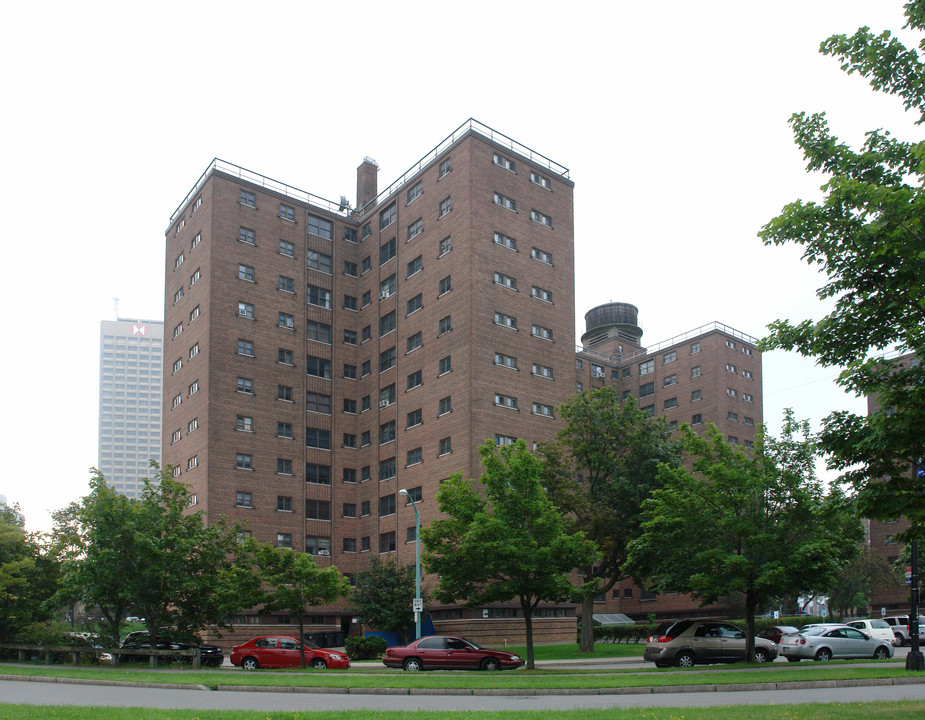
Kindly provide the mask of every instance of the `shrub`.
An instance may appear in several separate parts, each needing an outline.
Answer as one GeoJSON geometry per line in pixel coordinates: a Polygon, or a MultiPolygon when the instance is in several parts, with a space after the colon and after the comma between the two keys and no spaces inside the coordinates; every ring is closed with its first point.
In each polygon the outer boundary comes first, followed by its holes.
{"type": "Polygon", "coordinates": [[[357,637],[349,636],[345,638],[345,649],[346,653],[351,660],[375,659],[381,656],[385,651],[387,647],[386,640],[380,636],[357,637]]]}

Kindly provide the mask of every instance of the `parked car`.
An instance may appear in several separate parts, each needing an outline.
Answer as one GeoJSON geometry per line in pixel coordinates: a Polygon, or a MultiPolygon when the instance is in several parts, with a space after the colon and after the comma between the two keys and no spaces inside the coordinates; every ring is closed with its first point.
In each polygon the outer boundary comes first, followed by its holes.
{"type": "Polygon", "coordinates": [[[882,659],[892,658],[894,653],[893,645],[890,641],[876,638],[848,625],[820,625],[801,630],[798,634],[783,636],[780,645],[781,655],[793,663],[805,659],[812,659],[818,661],[828,661],[834,659],[867,658],[882,659]]]}
{"type": "MultiPolygon", "coordinates": [[[[910,641],[910,617],[906,615],[900,616],[888,616],[883,618],[883,621],[890,625],[894,634],[898,641],[899,646],[907,645],[910,641]]],[[[919,641],[925,641],[925,617],[919,616],[919,641]]]]}
{"type": "MultiPolygon", "coordinates": [[[[222,649],[215,645],[179,641],[171,630],[166,629],[158,632],[157,650],[192,650],[198,647],[200,651],[201,665],[218,667],[222,665],[224,658],[222,649]]],[[[121,647],[128,650],[149,650],[153,648],[148,631],[135,631],[128,634],[122,642],[121,647]]],[[[142,651],[136,654],[130,653],[120,654],[120,660],[127,661],[147,660],[150,656],[142,651]]],[[[192,657],[188,655],[177,655],[172,658],[175,662],[192,663],[192,657]]]]}
{"type": "Polygon", "coordinates": [[[515,669],[524,665],[524,659],[517,655],[509,652],[484,648],[468,640],[456,637],[428,636],[417,640],[405,646],[388,648],[382,661],[389,668],[401,668],[406,671],[436,670],[441,669],[489,670],[515,669]]]}
{"type": "Polygon", "coordinates": [[[93,648],[94,652],[89,652],[87,656],[92,658],[94,662],[99,663],[112,664],[112,655],[101,650],[106,647],[98,633],[82,632],[67,632],[64,636],[64,643],[71,646],[93,648]]]}
{"type": "Polygon", "coordinates": [[[867,634],[874,638],[885,640],[893,645],[899,645],[899,641],[895,635],[891,627],[885,621],[878,619],[862,619],[860,620],[851,621],[846,624],[867,634]]]}
{"type": "MultiPolygon", "coordinates": [[[[746,634],[739,628],[726,622],[682,620],[672,623],[663,624],[656,633],[648,638],[644,656],[645,661],[653,661],[658,668],[673,665],[688,667],[698,664],[726,662],[742,662],[746,660],[746,634]]],[[[766,638],[755,637],[755,661],[760,663],[773,661],[778,655],[776,644],[766,638]]]]}
{"type": "Polygon", "coordinates": [[[263,636],[252,639],[241,645],[233,647],[230,659],[233,665],[240,666],[247,671],[262,668],[282,668],[301,667],[302,646],[304,647],[305,665],[315,669],[346,669],[350,667],[350,659],[346,654],[335,650],[324,649],[307,640],[300,644],[294,636],[263,636]]]}
{"type": "Polygon", "coordinates": [[[769,626],[760,631],[756,636],[757,637],[766,639],[776,644],[780,642],[782,636],[788,634],[798,632],[798,628],[791,626],[769,626]]]}

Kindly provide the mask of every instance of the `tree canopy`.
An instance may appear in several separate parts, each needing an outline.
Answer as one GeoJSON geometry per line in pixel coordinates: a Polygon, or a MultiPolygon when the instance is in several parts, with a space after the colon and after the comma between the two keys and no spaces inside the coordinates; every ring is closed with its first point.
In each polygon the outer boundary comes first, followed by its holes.
{"type": "Polygon", "coordinates": [[[864,528],[848,511],[845,500],[837,488],[827,493],[814,475],[814,447],[808,436],[808,423],[797,423],[788,411],[780,440],[772,437],[760,427],[752,454],[725,442],[715,426],[710,425],[702,437],[682,425],[684,447],[691,465],[679,467],[659,466],[664,483],[644,505],[641,533],[630,545],[629,567],[654,590],[690,592],[707,604],[725,595],[740,594],[745,600],[747,648],[750,658],[754,653],[754,615],[769,599],[796,593],[834,579],[841,567],[856,553],[864,528]]]}
{"type": "Polygon", "coordinates": [[[372,557],[367,570],[357,573],[353,578],[354,586],[350,599],[353,614],[363,626],[379,630],[396,633],[403,639],[407,638],[409,628],[413,625],[412,602],[415,595],[415,571],[412,565],[401,565],[388,555],[385,559],[372,557]]]}
{"type": "MultiPolygon", "coordinates": [[[[912,524],[900,539],[922,538],[925,531],[925,479],[913,471],[925,454],[925,370],[919,362],[925,357],[925,201],[925,142],[899,140],[885,130],[871,130],[861,148],[855,151],[831,133],[824,113],[798,113],[790,119],[797,145],[803,150],[808,170],[826,177],[821,202],[792,202],[759,233],[766,245],[797,244],[803,247],[803,259],[826,274],[827,280],[816,295],[834,306],[821,320],[775,321],[761,344],[763,350],[782,348],[815,358],[821,366],[842,368],[837,382],[849,392],[876,398],[878,407],[865,417],[842,411],[827,416],[819,440],[831,466],[858,490],[858,504],[865,516],[887,520],[904,515],[912,524]]],[[[877,35],[864,26],[853,35],[835,35],[822,42],[820,52],[838,58],[845,73],[863,75],[875,90],[897,96],[919,124],[925,121],[925,67],[920,59],[925,37],[916,48],[907,48],[887,30],[877,35]]],[[[925,0],[905,4],[906,30],[925,31],[925,0]]]]}
{"type": "Polygon", "coordinates": [[[565,455],[555,446],[542,446],[539,452],[546,460],[547,473],[544,482],[550,498],[597,547],[601,557],[579,569],[581,584],[581,651],[593,651],[594,636],[592,619],[595,596],[608,592],[624,574],[628,543],[638,532],[642,503],[661,482],[658,470],[660,462],[675,466],[679,463],[680,449],[664,419],[651,417],[639,409],[634,398],[619,399],[614,388],[610,386],[580,392],[558,408],[566,423],[558,438],[565,455]]]}
{"type": "Polygon", "coordinates": [[[480,448],[484,472],[480,481],[465,480],[458,473],[443,483],[437,495],[439,510],[446,516],[423,529],[424,563],[428,571],[440,575],[434,595],[443,602],[461,601],[470,606],[513,600],[519,601],[525,623],[528,667],[534,667],[532,614],[540,601],[560,601],[572,598],[576,592],[566,576],[575,568],[591,564],[597,558],[594,546],[581,531],[568,531],[561,514],[547,496],[542,484],[543,462],[529,450],[522,439],[513,444],[497,448],[489,441],[480,448]]]}

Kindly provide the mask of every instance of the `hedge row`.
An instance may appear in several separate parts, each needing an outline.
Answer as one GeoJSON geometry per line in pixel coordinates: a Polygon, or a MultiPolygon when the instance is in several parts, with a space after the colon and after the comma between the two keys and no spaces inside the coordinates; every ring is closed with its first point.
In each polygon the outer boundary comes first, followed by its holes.
{"type": "Polygon", "coordinates": [[[347,636],[345,639],[345,652],[351,660],[376,659],[385,653],[387,646],[386,640],[380,636],[371,636],[365,637],[347,636]]]}

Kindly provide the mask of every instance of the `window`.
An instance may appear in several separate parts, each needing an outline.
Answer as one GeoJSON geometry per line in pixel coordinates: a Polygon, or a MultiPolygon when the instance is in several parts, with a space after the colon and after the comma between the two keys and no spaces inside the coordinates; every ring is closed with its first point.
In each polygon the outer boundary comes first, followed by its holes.
{"type": "Polygon", "coordinates": [[[343,377],[349,379],[357,379],[357,370],[356,365],[345,363],[343,366],[343,377]]]}
{"type": "Polygon", "coordinates": [[[743,399],[745,402],[754,403],[754,397],[753,395],[748,393],[744,393],[743,395],[743,399]]]}
{"type": "Polygon", "coordinates": [[[254,319],[254,305],[249,303],[243,302],[238,302],[238,315],[245,318],[254,319]]]}
{"type": "Polygon", "coordinates": [[[240,191],[239,200],[240,204],[251,207],[256,207],[255,200],[255,193],[242,189],[240,191]]]}
{"type": "Polygon", "coordinates": [[[182,433],[180,429],[176,429],[172,434],[171,440],[171,444],[173,444],[177,442],[181,439],[182,435],[182,433]]]}
{"type": "Polygon", "coordinates": [[[191,346],[188,353],[188,359],[192,359],[199,354],[199,344],[198,342],[191,346]]]}
{"type": "Polygon", "coordinates": [[[448,174],[452,169],[451,158],[447,158],[441,162],[439,166],[439,177],[441,178],[448,174]]]}
{"type": "Polygon", "coordinates": [[[177,290],[174,296],[173,303],[174,304],[176,304],[181,299],[182,299],[184,292],[183,288],[181,286],[181,288],[177,290]]]}
{"type": "Polygon", "coordinates": [[[541,377],[552,379],[554,378],[553,371],[551,367],[544,366],[534,363],[532,366],[532,374],[541,377]]]}
{"type": "Polygon", "coordinates": [[[331,361],[313,356],[306,356],[306,374],[327,379],[331,379],[331,361]]]}
{"type": "Polygon", "coordinates": [[[395,384],[393,383],[379,390],[379,407],[381,408],[386,407],[394,403],[396,399],[396,393],[395,384]]]}
{"type": "Polygon", "coordinates": [[[194,456],[189,458],[187,464],[187,471],[192,470],[198,466],[198,456],[194,456]]]}
{"type": "Polygon", "coordinates": [[[307,264],[307,268],[328,274],[333,274],[333,260],[331,256],[326,254],[310,250],[306,252],[307,264]]]}
{"type": "Polygon", "coordinates": [[[407,190],[407,202],[409,204],[422,195],[422,184],[420,181],[407,190]]]}
{"type": "Polygon", "coordinates": [[[237,415],[236,420],[236,430],[246,432],[253,432],[253,418],[248,416],[237,415]]]}
{"type": "Polygon", "coordinates": [[[237,351],[239,355],[254,357],[254,349],[253,342],[247,340],[239,339],[237,342],[237,351]]]}
{"type": "Polygon", "coordinates": [[[530,181],[535,184],[539,185],[545,189],[550,190],[551,188],[551,183],[549,179],[535,172],[531,171],[530,176],[530,181]]]}
{"type": "Polygon", "coordinates": [[[361,377],[365,377],[370,374],[370,360],[364,360],[361,365],[361,377]]]}
{"type": "Polygon", "coordinates": [[[532,325],[532,335],[539,338],[548,340],[552,340],[552,332],[550,329],[542,327],[537,325],[532,325]]]}
{"type": "Polygon", "coordinates": [[[499,446],[511,445],[516,443],[517,438],[510,436],[496,434],[495,439],[496,445],[499,446]]]}
{"type": "Polygon", "coordinates": [[[753,356],[753,349],[747,346],[743,346],[742,349],[742,353],[748,356],[753,356]]]}
{"type": "Polygon", "coordinates": [[[507,158],[497,153],[493,153],[493,160],[494,164],[498,165],[510,171],[515,172],[515,165],[514,161],[507,158]]]}
{"type": "Polygon", "coordinates": [[[308,214],[308,232],[319,236],[329,240],[333,240],[333,224],[331,221],[308,214]]]}
{"type": "Polygon", "coordinates": [[[701,400],[702,396],[702,393],[700,389],[691,391],[691,403],[696,402],[701,400]]]}
{"type": "Polygon", "coordinates": [[[517,329],[517,321],[515,317],[503,314],[504,313],[494,312],[494,323],[508,327],[513,329],[517,329]]]}
{"type": "Polygon", "coordinates": [[[696,342],[691,344],[690,349],[690,353],[693,354],[699,353],[701,350],[701,346],[700,342],[696,342]]]}
{"type": "Polygon", "coordinates": [[[543,301],[553,303],[551,291],[537,287],[536,285],[531,288],[531,296],[535,298],[543,300],[543,301]]]}
{"type": "Polygon", "coordinates": [[[726,367],[726,371],[735,374],[737,371],[735,365],[729,364],[727,363],[725,367],[726,367]]]}
{"type": "Polygon", "coordinates": [[[411,352],[416,349],[421,348],[423,343],[422,336],[422,332],[420,331],[407,338],[407,352],[411,352]]]}
{"type": "Polygon", "coordinates": [[[452,244],[451,237],[449,236],[440,241],[438,249],[438,256],[441,256],[449,252],[452,248],[452,244]]]}
{"type": "Polygon", "coordinates": [[[316,448],[329,450],[331,446],[330,431],[316,428],[306,428],[306,446],[316,448]]]}
{"type": "Polygon", "coordinates": [[[693,425],[697,425],[702,423],[702,415],[698,413],[693,415],[692,416],[691,424],[693,425]]]}
{"type": "Polygon", "coordinates": [[[172,374],[174,374],[179,371],[182,367],[182,359],[179,358],[174,362],[172,370],[172,374]]]}
{"type": "Polygon", "coordinates": [[[277,399],[288,402],[292,402],[293,396],[293,388],[289,386],[282,385],[278,385],[278,392],[277,399]]]}
{"type": "Polygon", "coordinates": [[[307,285],[307,303],[316,306],[328,309],[332,309],[332,296],[331,291],[314,285],[307,285]]]}
{"type": "Polygon", "coordinates": [[[422,294],[420,293],[408,300],[407,305],[407,314],[409,315],[418,310],[422,308],[423,304],[422,299],[422,294]]]}
{"type": "Polygon", "coordinates": [[[423,269],[423,263],[422,256],[419,255],[407,264],[407,276],[405,277],[410,277],[423,269]]]}
{"type": "Polygon", "coordinates": [[[421,485],[416,487],[410,488],[407,491],[407,500],[406,505],[410,504],[412,501],[416,503],[422,502],[423,496],[421,485]]]}
{"type": "Polygon", "coordinates": [[[175,270],[179,268],[182,264],[184,261],[185,257],[183,253],[181,252],[175,261],[175,270]]]}
{"type": "Polygon", "coordinates": [[[236,453],[236,463],[235,467],[238,469],[243,469],[248,470],[252,469],[252,457],[250,454],[236,453]]]}
{"type": "Polygon", "coordinates": [[[423,221],[421,217],[407,227],[407,240],[409,241],[418,235],[423,231],[423,221]]]}
{"type": "Polygon", "coordinates": [[[746,426],[754,426],[755,422],[753,418],[746,416],[744,416],[743,421],[746,426]]]}
{"type": "Polygon", "coordinates": [[[381,445],[394,441],[396,434],[396,421],[390,421],[380,425],[379,432],[379,444],[381,445]]]}
{"type": "Polygon", "coordinates": [[[499,232],[495,231],[493,237],[495,243],[516,251],[516,240],[499,232]]]}
{"type": "Polygon", "coordinates": [[[538,223],[548,227],[552,227],[552,224],[550,216],[536,210],[531,210],[531,220],[538,223]]]}
{"type": "Polygon", "coordinates": [[[236,390],[239,392],[249,394],[253,394],[253,382],[251,379],[247,378],[238,377],[236,390]]]}
{"type": "Polygon", "coordinates": [[[327,344],[332,344],[332,326],[329,324],[308,320],[306,324],[306,337],[311,340],[327,344]]]}
{"type": "Polygon", "coordinates": [[[669,364],[677,360],[677,352],[675,351],[664,353],[663,358],[663,364],[669,364]]]}
{"type": "Polygon", "coordinates": [[[191,287],[196,284],[201,277],[201,269],[197,268],[192,274],[190,278],[189,286],[191,287]]]}
{"type": "Polygon", "coordinates": [[[190,311],[189,316],[189,324],[190,324],[199,317],[201,313],[199,304],[190,311]]]}
{"type": "Polygon", "coordinates": [[[285,276],[279,276],[279,290],[289,293],[294,293],[294,283],[293,279],[285,276]]]}
{"type": "Polygon", "coordinates": [[[440,456],[452,453],[452,446],[451,437],[444,437],[439,442],[439,446],[438,455],[440,456]]]}
{"type": "Polygon", "coordinates": [[[357,345],[357,336],[356,331],[352,330],[344,329],[343,340],[344,344],[357,345]]]}
{"type": "Polygon", "coordinates": [[[517,398],[510,396],[496,393],[494,403],[498,406],[505,407],[513,409],[517,409],[518,405],[517,402],[517,398]]]}
{"type": "Polygon", "coordinates": [[[747,370],[742,370],[742,376],[747,379],[753,379],[753,374],[751,371],[747,370]]]}
{"type": "Polygon", "coordinates": [[[327,414],[331,414],[332,407],[331,396],[324,394],[306,391],[306,411],[327,414]]]}
{"type": "Polygon", "coordinates": [[[422,412],[421,408],[416,410],[408,413],[406,417],[406,429],[422,424],[422,412]]]}
{"type": "Polygon", "coordinates": [[[702,373],[701,366],[696,366],[691,368],[690,377],[693,378],[700,377],[702,373]]]}
{"type": "Polygon", "coordinates": [[[379,553],[395,552],[396,548],[396,535],[394,531],[392,532],[380,533],[379,538],[379,553]]]}
{"type": "Polygon", "coordinates": [[[294,351],[282,348],[278,348],[278,363],[290,366],[294,364],[293,359],[293,352],[294,351]]]}
{"type": "Polygon", "coordinates": [[[452,209],[452,204],[450,195],[440,202],[439,207],[439,217],[442,217],[449,213],[452,209]]]}
{"type": "Polygon", "coordinates": [[[194,418],[193,420],[189,421],[188,426],[187,434],[191,433],[198,429],[199,425],[198,418],[194,418]]]}
{"type": "Polygon", "coordinates": [[[357,402],[355,399],[345,398],[343,400],[343,412],[350,414],[356,414],[357,410],[357,402]]]}
{"type": "Polygon", "coordinates": [[[381,337],[393,331],[396,326],[396,311],[393,310],[385,315],[380,317],[380,324],[379,333],[381,337]]]}
{"type": "Polygon", "coordinates": [[[238,241],[254,245],[255,243],[255,232],[253,229],[247,228],[243,226],[239,226],[239,232],[238,241]]]}
{"type": "Polygon", "coordinates": [[[365,308],[367,306],[371,303],[371,291],[367,290],[362,295],[361,307],[365,308]]]}
{"type": "Polygon", "coordinates": [[[408,526],[406,529],[406,542],[410,543],[412,542],[416,542],[417,538],[417,526],[408,526]]]}
{"type": "Polygon", "coordinates": [[[286,256],[293,257],[295,256],[294,249],[294,244],[288,241],[280,240],[279,243],[279,253],[286,256]]]}
{"type": "Polygon", "coordinates": [[[439,327],[438,336],[446,333],[452,331],[452,325],[451,316],[448,315],[440,319],[439,323],[439,327]]]}
{"type": "Polygon", "coordinates": [[[252,502],[252,494],[248,492],[244,492],[238,491],[236,494],[236,506],[241,507],[253,507],[252,502]]]}
{"type": "Polygon", "coordinates": [[[738,422],[738,414],[734,412],[730,411],[727,411],[727,420],[731,422],[738,422]]]}
{"type": "Polygon", "coordinates": [[[663,402],[663,409],[669,409],[674,408],[678,406],[678,402],[676,397],[668,399],[663,402]]]}
{"type": "Polygon", "coordinates": [[[175,326],[175,327],[173,331],[173,338],[176,339],[183,331],[183,324],[182,322],[175,326]]]}
{"type": "Polygon", "coordinates": [[[727,442],[732,445],[739,445],[739,441],[737,437],[729,435],[727,439],[727,442]]]}
{"type": "Polygon", "coordinates": [[[395,239],[393,238],[380,246],[380,265],[383,265],[391,259],[395,257],[396,249],[395,239]]]}
{"type": "Polygon", "coordinates": [[[348,261],[344,261],[344,274],[350,276],[356,277],[358,273],[357,270],[357,264],[353,262],[348,261]]]}
{"type": "Polygon", "coordinates": [[[365,256],[361,262],[361,275],[367,273],[371,268],[371,260],[370,256],[365,256]]]}
{"type": "Polygon", "coordinates": [[[517,283],[516,278],[511,277],[495,271],[494,276],[494,283],[516,290],[517,288],[517,283]]]}
{"type": "Polygon", "coordinates": [[[493,199],[494,203],[506,208],[512,211],[516,211],[516,204],[514,200],[510,198],[504,196],[499,193],[495,192],[493,195],[493,199]]]}
{"type": "Polygon", "coordinates": [[[353,518],[357,517],[357,507],[355,503],[343,503],[342,508],[342,517],[353,518]]]}
{"type": "MultiPolygon", "coordinates": [[[[200,244],[201,240],[201,233],[199,233],[191,239],[190,247],[191,251],[200,244]]],[[[200,200],[201,202],[201,197],[200,200]]]]}
{"type": "Polygon", "coordinates": [[[536,415],[540,415],[548,417],[554,417],[553,411],[553,407],[551,405],[547,405],[534,402],[532,408],[532,412],[536,415]]]}
{"type": "Polygon", "coordinates": [[[278,323],[280,327],[287,329],[294,329],[294,319],[293,315],[287,313],[279,312],[278,317],[278,323]]]}
{"type": "Polygon", "coordinates": [[[452,283],[451,276],[447,276],[440,280],[438,290],[438,296],[441,296],[451,291],[452,289],[452,283]]]}
{"type": "Polygon", "coordinates": [[[356,311],[357,309],[357,298],[348,294],[344,294],[343,299],[343,307],[346,309],[356,311]]]}
{"type": "Polygon", "coordinates": [[[515,357],[509,356],[499,353],[495,353],[494,358],[494,364],[502,366],[517,369],[517,360],[515,357]]]}
{"type": "Polygon", "coordinates": [[[357,473],[355,468],[343,468],[342,481],[346,483],[357,483],[357,473]]]}
{"type": "Polygon", "coordinates": [[[285,511],[292,512],[292,496],[277,496],[277,510],[281,511],[285,511]]]}
{"type": "Polygon", "coordinates": [[[355,449],[357,447],[356,438],[356,434],[344,433],[342,436],[342,447],[347,448],[351,448],[355,449]]]}
{"type": "Polygon", "coordinates": [[[380,230],[384,229],[393,223],[396,218],[396,206],[394,202],[381,212],[380,213],[380,230]]]}
{"type": "Polygon", "coordinates": [[[531,258],[537,260],[546,264],[552,265],[552,257],[550,253],[541,250],[535,247],[531,248],[531,258]]]}
{"type": "Polygon", "coordinates": [[[277,458],[277,474],[292,475],[292,459],[277,458]]]}
{"type": "Polygon", "coordinates": [[[452,412],[452,404],[451,397],[447,396],[439,400],[439,407],[438,414],[443,415],[452,412]]]}
{"type": "Polygon", "coordinates": [[[663,379],[663,387],[667,387],[678,383],[678,378],[676,374],[671,375],[667,376],[663,379]]]}
{"type": "Polygon", "coordinates": [[[737,390],[733,388],[728,388],[727,386],[726,392],[727,396],[732,397],[737,397],[737,390]]]}
{"type": "Polygon", "coordinates": [[[422,383],[422,372],[423,371],[419,370],[413,373],[412,373],[407,376],[407,390],[410,390],[421,385],[422,383]]]}
{"type": "Polygon", "coordinates": [[[736,343],[732,341],[727,339],[725,342],[725,346],[730,349],[734,350],[737,349],[736,343]]]}
{"type": "Polygon", "coordinates": [[[648,374],[654,372],[654,360],[649,360],[638,364],[639,368],[638,373],[640,376],[648,374]]]}
{"type": "Polygon", "coordinates": [[[383,460],[379,462],[379,480],[381,481],[395,477],[396,471],[396,461],[394,457],[383,460]]]}
{"type": "Polygon", "coordinates": [[[439,375],[442,375],[451,372],[452,366],[451,360],[451,356],[447,356],[440,359],[439,364],[439,375]]]}
{"type": "Polygon", "coordinates": [[[379,499],[379,517],[382,517],[395,514],[396,510],[396,498],[394,494],[389,494],[391,495],[384,496],[379,499]]]}
{"type": "MultiPolygon", "coordinates": [[[[307,554],[314,555],[329,556],[331,548],[331,541],[330,537],[306,536],[305,545],[307,554]]],[[[315,616],[311,619],[312,624],[317,624],[317,619],[323,620],[323,617],[315,616]]]]}
{"type": "MultiPolygon", "coordinates": [[[[330,502],[326,501],[306,499],[306,518],[310,519],[331,520],[330,506],[330,502]]],[[[308,547],[309,542],[309,538],[306,538],[307,551],[311,552],[308,547]]]]}
{"type": "Polygon", "coordinates": [[[639,386],[639,396],[640,398],[648,396],[654,394],[654,382],[649,382],[639,386]]]}
{"type": "Polygon", "coordinates": [[[330,465],[307,463],[306,465],[305,478],[306,482],[315,484],[330,485],[330,465]]]}
{"type": "Polygon", "coordinates": [[[396,362],[396,352],[395,347],[392,347],[380,353],[379,364],[379,373],[383,372],[393,367],[396,362]]]}

